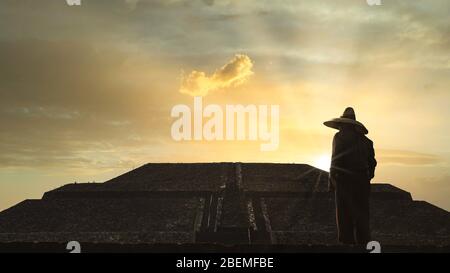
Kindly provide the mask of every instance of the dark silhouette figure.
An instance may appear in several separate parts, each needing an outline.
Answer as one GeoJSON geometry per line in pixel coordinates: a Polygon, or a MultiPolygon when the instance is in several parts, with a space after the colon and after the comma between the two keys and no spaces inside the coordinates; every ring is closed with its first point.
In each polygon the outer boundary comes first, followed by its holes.
{"type": "Polygon", "coordinates": [[[368,132],[364,125],[356,120],[354,109],[348,106],[340,118],[336,118],[329,121],[324,122],[324,125],[340,130],[333,138],[332,155],[329,180],[329,189],[335,191],[336,213],[336,219],[338,231],[338,240],[344,244],[365,244],[370,241],[369,212],[370,181],[374,176],[375,168],[377,164],[374,153],[373,142],[365,136],[368,132]]]}

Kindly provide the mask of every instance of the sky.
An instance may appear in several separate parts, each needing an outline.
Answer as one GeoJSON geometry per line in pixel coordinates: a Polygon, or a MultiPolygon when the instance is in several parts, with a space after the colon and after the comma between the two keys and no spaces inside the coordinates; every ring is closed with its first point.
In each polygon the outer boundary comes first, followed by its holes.
{"type": "Polygon", "coordinates": [[[448,119],[450,112],[450,0],[415,1],[383,0],[381,6],[369,6],[365,0],[321,1],[215,0],[82,0],[82,6],[68,6],[64,0],[0,0],[0,211],[26,199],[41,198],[44,192],[71,182],[102,182],[149,162],[217,162],[222,161],[307,163],[324,169],[329,161],[334,130],[323,125],[323,121],[340,116],[347,106],[353,106],[357,117],[369,130],[368,137],[374,141],[376,156],[379,163],[373,183],[390,183],[412,193],[414,199],[425,200],[450,211],[450,126],[448,119]],[[260,151],[258,141],[176,141],[171,137],[172,107],[181,104],[192,106],[194,96],[202,96],[204,105],[279,105],[279,145],[275,151],[260,151]]]}

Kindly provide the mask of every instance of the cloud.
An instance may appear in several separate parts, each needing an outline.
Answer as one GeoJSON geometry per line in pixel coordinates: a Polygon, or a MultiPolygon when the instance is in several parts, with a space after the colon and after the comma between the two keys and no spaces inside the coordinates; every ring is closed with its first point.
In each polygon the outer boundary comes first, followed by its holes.
{"type": "Polygon", "coordinates": [[[380,163],[387,164],[411,165],[417,166],[420,165],[433,165],[444,162],[442,158],[436,155],[423,153],[419,153],[410,151],[396,150],[377,150],[377,159],[380,163]]]}
{"type": "Polygon", "coordinates": [[[236,54],[232,60],[219,69],[214,72],[211,76],[207,76],[205,72],[193,70],[187,77],[183,75],[180,90],[181,93],[193,96],[205,96],[212,91],[225,88],[238,86],[246,81],[253,73],[252,69],[253,67],[253,61],[246,55],[236,54]]]}
{"type": "Polygon", "coordinates": [[[132,161],[141,163],[150,160],[149,155],[157,154],[154,150],[165,145],[160,143],[170,140],[170,134],[166,132],[170,125],[167,112],[173,104],[169,97],[164,100],[156,99],[169,90],[177,90],[178,84],[169,81],[180,71],[175,68],[161,67],[162,61],[152,55],[151,62],[138,52],[129,53],[112,46],[106,46],[99,51],[88,42],[49,41],[32,39],[9,41],[0,40],[0,110],[0,123],[4,129],[0,130],[0,176],[6,169],[25,168],[41,169],[48,168],[56,168],[64,172],[68,169],[91,170],[98,168],[120,168],[132,161]],[[147,71],[154,71],[150,76],[147,71]]]}

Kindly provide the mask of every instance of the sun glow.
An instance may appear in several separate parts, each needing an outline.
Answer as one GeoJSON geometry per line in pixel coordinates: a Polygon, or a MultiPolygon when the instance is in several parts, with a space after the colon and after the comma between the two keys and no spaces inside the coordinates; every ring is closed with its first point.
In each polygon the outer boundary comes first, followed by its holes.
{"type": "Polygon", "coordinates": [[[327,171],[329,171],[331,162],[331,156],[328,154],[324,154],[315,159],[315,160],[313,164],[314,167],[327,171]]]}

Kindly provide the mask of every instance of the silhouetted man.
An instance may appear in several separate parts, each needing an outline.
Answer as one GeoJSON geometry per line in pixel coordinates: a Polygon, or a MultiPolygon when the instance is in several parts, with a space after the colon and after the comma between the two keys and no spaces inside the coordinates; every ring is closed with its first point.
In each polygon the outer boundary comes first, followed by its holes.
{"type": "Polygon", "coordinates": [[[354,109],[348,106],[340,118],[336,118],[329,121],[324,122],[324,125],[340,130],[335,135],[333,139],[332,157],[330,170],[329,183],[329,189],[335,191],[336,213],[336,219],[338,231],[338,240],[344,244],[365,244],[370,241],[369,210],[370,181],[374,176],[375,168],[377,164],[374,153],[373,142],[365,136],[368,132],[364,125],[356,120],[354,109]]]}

